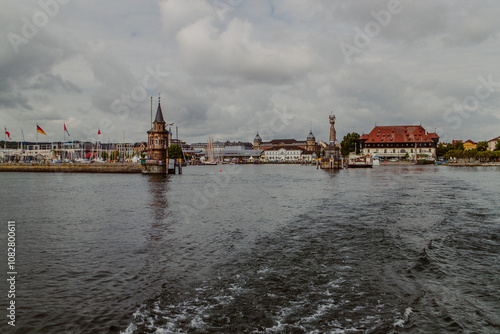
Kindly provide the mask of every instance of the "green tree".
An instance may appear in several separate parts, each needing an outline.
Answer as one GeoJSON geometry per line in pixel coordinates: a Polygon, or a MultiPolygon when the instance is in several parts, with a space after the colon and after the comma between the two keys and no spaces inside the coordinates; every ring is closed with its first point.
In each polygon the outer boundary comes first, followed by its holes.
{"type": "Polygon", "coordinates": [[[500,151],[500,139],[497,139],[496,148],[495,146],[495,151],[500,151]]]}
{"type": "Polygon", "coordinates": [[[482,151],[478,152],[478,158],[480,162],[487,162],[491,161],[492,155],[493,157],[493,152],[489,151],[482,151]]]}
{"type": "Polygon", "coordinates": [[[102,151],[101,153],[101,157],[103,160],[107,160],[108,158],[108,153],[106,151],[102,151]]]}
{"type": "Polygon", "coordinates": [[[452,144],[439,143],[436,150],[436,155],[439,157],[444,157],[447,152],[453,149],[453,148],[452,144]]]}
{"type": "Polygon", "coordinates": [[[457,141],[453,146],[454,150],[464,150],[464,146],[462,141],[457,141]]]}
{"type": "Polygon", "coordinates": [[[360,153],[360,147],[359,140],[360,136],[358,133],[354,132],[353,133],[349,133],[343,137],[343,139],[341,143],[341,152],[342,156],[346,157],[348,156],[350,152],[352,152],[356,151],[356,153],[360,153]]]}
{"type": "Polygon", "coordinates": [[[176,144],[174,144],[170,146],[168,150],[168,158],[172,159],[176,159],[183,158],[182,150],[180,146],[176,144]]]}
{"type": "Polygon", "coordinates": [[[117,160],[117,159],[120,155],[119,151],[113,151],[112,153],[111,151],[110,158],[112,160],[117,160]]]}
{"type": "Polygon", "coordinates": [[[500,150],[495,151],[491,152],[491,158],[489,159],[495,160],[495,161],[499,159],[500,159],[500,150]]]}
{"type": "Polygon", "coordinates": [[[482,151],[486,151],[488,146],[488,145],[487,141],[482,141],[478,143],[476,148],[478,152],[482,151]]]}
{"type": "Polygon", "coordinates": [[[478,153],[476,149],[469,149],[471,150],[466,150],[464,153],[465,156],[468,160],[468,162],[472,162],[476,160],[477,154],[478,153]]]}
{"type": "Polygon", "coordinates": [[[458,150],[452,149],[454,150],[450,150],[444,155],[445,159],[454,158],[458,159],[462,159],[465,157],[465,153],[464,150],[458,150]]]}

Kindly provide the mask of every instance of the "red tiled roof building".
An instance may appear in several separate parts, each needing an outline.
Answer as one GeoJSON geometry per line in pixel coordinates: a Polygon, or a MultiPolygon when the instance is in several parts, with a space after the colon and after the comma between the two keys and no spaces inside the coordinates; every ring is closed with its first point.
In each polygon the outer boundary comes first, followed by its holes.
{"type": "Polygon", "coordinates": [[[417,126],[377,126],[368,134],[363,134],[359,140],[363,155],[368,154],[374,156],[378,156],[382,158],[403,158],[408,155],[408,159],[415,159],[415,154],[422,157],[436,158],[436,148],[440,137],[435,133],[427,132],[421,125],[417,126]]]}
{"type": "Polygon", "coordinates": [[[500,140],[500,136],[496,137],[492,139],[487,142],[488,144],[488,150],[491,151],[495,151],[496,149],[497,141],[500,140]]]}

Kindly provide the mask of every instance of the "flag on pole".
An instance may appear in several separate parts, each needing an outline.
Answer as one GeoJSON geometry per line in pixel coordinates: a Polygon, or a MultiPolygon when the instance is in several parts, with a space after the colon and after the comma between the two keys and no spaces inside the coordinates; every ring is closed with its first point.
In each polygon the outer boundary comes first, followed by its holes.
{"type": "Polygon", "coordinates": [[[100,128],[98,131],[98,135],[102,134],[101,133],[100,128]]]}
{"type": "Polygon", "coordinates": [[[43,134],[43,135],[47,135],[42,128],[37,125],[37,132],[43,134]]]}
{"type": "Polygon", "coordinates": [[[70,135],[66,127],[65,122],[64,124],[64,130],[68,135],[69,137],[70,135]]]}
{"type": "Polygon", "coordinates": [[[5,133],[8,137],[10,141],[11,140],[10,135],[10,134],[7,130],[5,126],[5,133]]]}

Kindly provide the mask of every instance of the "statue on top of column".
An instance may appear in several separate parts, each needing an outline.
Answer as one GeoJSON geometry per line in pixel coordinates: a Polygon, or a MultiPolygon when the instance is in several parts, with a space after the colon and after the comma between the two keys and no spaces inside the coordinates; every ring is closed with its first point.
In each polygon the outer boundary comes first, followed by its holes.
{"type": "Polygon", "coordinates": [[[329,115],[329,120],[331,125],[330,128],[330,136],[329,140],[331,144],[332,143],[336,142],[336,132],[334,126],[336,117],[335,116],[332,111],[332,113],[333,114],[329,115]]]}

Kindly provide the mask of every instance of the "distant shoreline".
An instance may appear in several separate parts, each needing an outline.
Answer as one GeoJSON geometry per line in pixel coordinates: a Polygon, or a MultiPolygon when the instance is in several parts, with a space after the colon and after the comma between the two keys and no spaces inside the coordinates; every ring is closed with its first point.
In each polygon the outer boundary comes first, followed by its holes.
{"type": "Polygon", "coordinates": [[[496,162],[492,163],[491,162],[489,163],[453,163],[443,164],[444,166],[461,167],[500,167],[500,163],[496,162]]]}
{"type": "Polygon", "coordinates": [[[73,173],[141,173],[141,167],[140,163],[0,163],[0,172],[50,172],[73,173]]]}
{"type": "MultiPolygon", "coordinates": [[[[442,166],[461,167],[500,167],[500,162],[476,163],[453,162],[452,162],[450,163],[443,163],[438,166],[442,166]]],[[[397,162],[386,162],[388,163],[383,162],[379,165],[381,166],[396,165],[416,165],[414,161],[399,161],[397,162]]],[[[418,166],[435,166],[438,164],[434,163],[430,163],[432,164],[423,164],[418,166]]]]}
{"type": "MultiPolygon", "coordinates": [[[[0,172],[38,172],[73,173],[114,173],[133,174],[142,173],[142,168],[140,163],[0,163],[0,172]]],[[[439,166],[462,167],[500,167],[499,161],[494,163],[452,163],[442,164],[439,166]]],[[[379,166],[417,166],[414,161],[399,161],[397,162],[382,162],[379,166]]],[[[275,164],[285,164],[283,163],[271,163],[260,163],[256,165],[275,164]]],[[[429,164],[427,165],[418,165],[421,166],[436,166],[436,164],[429,164]]]]}

